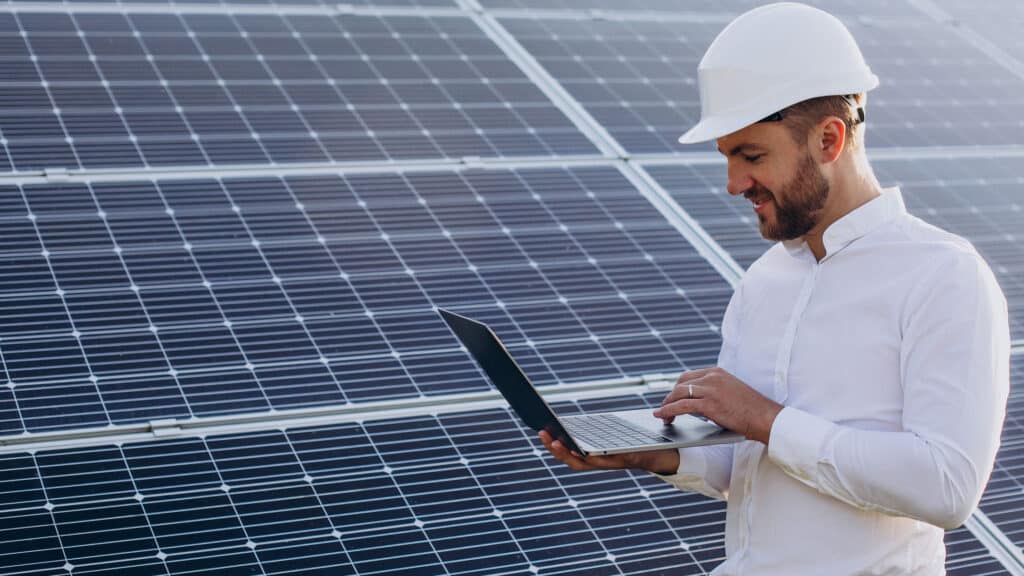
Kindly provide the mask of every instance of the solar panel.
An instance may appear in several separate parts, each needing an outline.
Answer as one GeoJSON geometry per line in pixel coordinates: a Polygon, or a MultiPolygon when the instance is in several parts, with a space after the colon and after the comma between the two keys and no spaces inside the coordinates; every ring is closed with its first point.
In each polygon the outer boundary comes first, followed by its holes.
{"type": "MultiPolygon", "coordinates": [[[[909,212],[971,241],[993,269],[1008,300],[1011,322],[1011,336],[1015,341],[1024,338],[1024,250],[1020,245],[1020,231],[1024,229],[1024,196],[1019,192],[1024,176],[1016,159],[981,158],[880,159],[871,162],[883,186],[899,185],[909,212]]],[[[761,238],[757,228],[757,221],[747,201],[729,196],[725,189],[724,164],[682,165],[648,165],[647,170],[672,196],[744,269],[771,245],[761,238]]]]}
{"type": "MultiPolygon", "coordinates": [[[[503,17],[501,23],[629,153],[678,153],[686,149],[675,142],[681,133],[700,118],[695,70],[704,51],[725,24],[717,18],[704,21],[656,21],[616,20],[612,16],[596,18],[581,14],[576,18],[503,17]]],[[[922,18],[900,21],[847,21],[849,28],[858,41],[870,66],[884,81],[871,95],[868,108],[869,144],[878,147],[909,146],[1022,144],[1019,130],[1004,130],[1008,126],[1021,127],[1024,105],[1016,95],[1024,88],[1024,82],[945,27],[922,18]]]]}
{"type": "MultiPolygon", "coordinates": [[[[643,573],[665,569],[703,575],[722,559],[723,504],[680,492],[650,475],[608,472],[573,474],[536,450],[537,443],[505,409],[307,428],[88,447],[4,456],[1,562],[7,574],[51,573],[69,565],[72,573],[178,574],[189,573],[269,573],[288,570],[309,574],[507,574],[539,569],[545,574],[598,573],[643,573]]],[[[642,397],[603,399],[592,408],[645,406],[642,397]]],[[[589,408],[585,404],[558,406],[567,412],[589,408]]]]}
{"type": "Polygon", "coordinates": [[[304,163],[504,156],[542,156],[593,153],[597,150],[473,21],[464,17],[327,15],[20,12],[0,15],[0,74],[12,84],[0,97],[0,129],[5,156],[0,159],[0,169],[79,168],[304,163]]]}
{"type": "Polygon", "coordinates": [[[618,377],[713,363],[720,342],[717,330],[731,288],[615,168],[595,168],[425,172],[337,176],[31,185],[5,188],[10,203],[3,217],[6,232],[3,300],[13,312],[0,323],[8,413],[23,415],[1,423],[7,433],[145,420],[365,401],[488,389],[431,307],[451,306],[488,320],[502,333],[538,384],[618,377]]]}
{"type": "MultiPolygon", "coordinates": [[[[704,575],[723,560],[724,504],[679,491],[650,475],[621,472],[573,473],[537,450],[533,436],[505,409],[306,428],[65,449],[2,456],[4,471],[0,562],[11,575],[60,571],[70,565],[73,573],[177,574],[300,571],[305,574],[508,574],[536,570],[544,574],[637,574],[675,572],[704,575]]],[[[950,574],[997,574],[1003,569],[964,528],[948,533],[950,574]]],[[[569,413],[651,406],[657,395],[555,403],[558,412],[569,413]]]]}
{"type": "MultiPolygon", "coordinates": [[[[721,192],[721,165],[694,163],[674,138],[698,117],[694,70],[704,48],[731,17],[756,2],[638,3],[506,1],[404,0],[235,2],[207,0],[26,4],[11,0],[0,14],[0,173],[19,172],[0,184],[0,493],[0,572],[7,574],[387,574],[706,574],[723,560],[724,506],[639,473],[572,473],[546,456],[510,412],[481,405],[449,404],[490,386],[433,313],[434,305],[452,308],[492,324],[536,383],[546,385],[674,371],[713,363],[721,343],[717,330],[731,287],[634,186],[648,171],[742,265],[767,246],[721,192]],[[679,154],[677,166],[638,165],[602,155],[599,134],[568,119],[576,105],[551,90],[549,74],[628,151],[679,154]],[[365,412],[365,421],[282,428],[279,410],[321,415],[325,406],[365,412]],[[128,441],[117,426],[165,418],[210,426],[197,436],[166,427],[128,441]],[[438,413],[397,419],[386,407],[438,403],[438,413]],[[502,25],[544,66],[540,72],[505,41],[502,25]],[[251,422],[243,432],[227,426],[238,415],[251,422]],[[30,451],[6,443],[34,441],[30,451]]],[[[847,19],[884,84],[871,98],[869,146],[1019,145],[1019,80],[969,44],[975,41],[903,2],[831,0],[815,3],[847,19]]],[[[910,210],[973,239],[999,274],[1020,332],[1019,161],[954,158],[933,162],[894,160],[874,163],[885,180],[903,182],[910,210]]],[[[1018,392],[1021,369],[1018,360],[1004,442],[982,510],[1019,546],[1018,392]]],[[[958,576],[1006,572],[985,544],[963,528],[947,533],[947,571],[958,576]]],[[[558,402],[562,413],[650,406],[662,393],[558,402]]]]}

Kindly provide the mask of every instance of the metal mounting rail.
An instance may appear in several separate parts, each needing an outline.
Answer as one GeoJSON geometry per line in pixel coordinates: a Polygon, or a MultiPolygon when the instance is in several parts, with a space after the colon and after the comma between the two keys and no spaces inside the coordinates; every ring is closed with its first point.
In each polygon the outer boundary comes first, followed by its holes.
{"type": "Polygon", "coordinates": [[[392,161],[302,163],[271,165],[256,165],[242,164],[227,166],[189,165],[154,168],[129,168],[79,169],[54,168],[0,174],[0,184],[34,184],[58,181],[63,182],[116,182],[146,180],[165,180],[207,178],[236,178],[302,176],[325,174],[355,174],[394,173],[428,171],[456,171],[472,169],[508,169],[608,165],[612,159],[598,155],[576,155],[572,156],[540,156],[484,158],[473,156],[451,159],[392,161]]]}
{"type": "MultiPolygon", "coordinates": [[[[138,442],[170,437],[199,436],[336,424],[453,413],[507,407],[507,403],[497,390],[475,393],[464,393],[374,402],[328,406],[182,419],[163,419],[137,423],[60,431],[29,433],[0,437],[0,454],[9,453],[138,442]]],[[[641,376],[538,387],[545,399],[552,402],[634,395],[670,389],[679,374],[655,373],[641,376]]]]}
{"type": "Polygon", "coordinates": [[[1017,576],[1024,576],[1024,552],[1009,539],[980,509],[976,509],[963,525],[983,544],[993,557],[1000,561],[1010,574],[1017,576]]]}

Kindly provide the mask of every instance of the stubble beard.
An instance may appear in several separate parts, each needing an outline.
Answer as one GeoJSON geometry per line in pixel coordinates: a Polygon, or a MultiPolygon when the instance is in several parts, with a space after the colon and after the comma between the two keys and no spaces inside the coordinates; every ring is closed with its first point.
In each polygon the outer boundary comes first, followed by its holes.
{"type": "Polygon", "coordinates": [[[762,188],[761,192],[766,192],[771,195],[774,206],[774,222],[769,223],[764,214],[758,214],[760,232],[765,239],[775,241],[796,239],[805,235],[817,224],[819,215],[825,204],[829,193],[829,182],[821,173],[810,154],[806,154],[793,180],[785,188],[785,203],[780,202],[779,197],[769,190],[762,188]]]}

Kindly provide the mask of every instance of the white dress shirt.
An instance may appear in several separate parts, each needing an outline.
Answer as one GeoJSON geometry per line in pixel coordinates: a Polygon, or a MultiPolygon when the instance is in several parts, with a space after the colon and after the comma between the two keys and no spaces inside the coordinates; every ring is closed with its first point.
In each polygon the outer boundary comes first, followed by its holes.
{"type": "Polygon", "coordinates": [[[719,365],[765,395],[785,406],[772,427],[769,446],[750,440],[735,445],[682,449],[678,473],[662,477],[676,486],[727,500],[726,559],[712,575],[944,575],[943,529],[961,525],[977,505],[991,471],[998,446],[1009,386],[1009,330],[1005,298],[988,266],[967,241],[907,214],[899,189],[890,189],[832,224],[823,236],[826,255],[819,263],[802,240],[777,243],[751,266],[731,299],[723,323],[719,365]]]}

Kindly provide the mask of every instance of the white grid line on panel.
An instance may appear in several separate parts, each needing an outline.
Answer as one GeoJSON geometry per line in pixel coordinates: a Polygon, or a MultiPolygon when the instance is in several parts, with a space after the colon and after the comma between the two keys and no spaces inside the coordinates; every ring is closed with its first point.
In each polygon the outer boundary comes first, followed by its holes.
{"type": "MultiPolygon", "coordinates": [[[[155,337],[158,328],[153,322],[150,312],[142,298],[139,290],[133,279],[133,274],[125,259],[116,237],[105,215],[100,218],[114,248],[115,255],[130,283],[130,289],[144,314],[147,322],[150,326],[151,332],[155,337]]],[[[171,369],[173,364],[162,341],[154,337],[162,357],[168,368],[170,377],[174,380],[178,393],[185,399],[185,392],[176,372],[171,369]]],[[[92,187],[88,187],[90,197],[98,210],[102,214],[100,206],[92,187]]],[[[191,416],[192,408],[186,401],[185,406],[191,416]]],[[[69,311],[68,316],[73,320],[69,311]]]]}
{"type": "Polygon", "coordinates": [[[50,520],[55,528],[54,535],[60,548],[61,555],[65,561],[65,566],[71,563],[67,555],[67,549],[64,544],[62,536],[58,527],[59,525],[57,521],[53,506],[50,500],[47,488],[45,484],[42,480],[42,472],[40,468],[39,463],[34,452],[31,455],[32,463],[35,471],[36,477],[40,478],[40,489],[48,505],[45,508],[49,516],[50,520]]]}
{"type": "MultiPolygon", "coordinates": [[[[107,405],[103,399],[103,391],[99,385],[99,380],[92,368],[90,360],[81,339],[81,334],[77,329],[71,311],[57,275],[43,236],[39,228],[38,220],[32,217],[33,213],[32,206],[23,188],[19,195],[29,215],[36,238],[42,248],[42,255],[46,263],[46,267],[64,312],[67,316],[76,348],[81,355],[84,367],[89,373],[88,379],[99,400],[103,416],[108,424],[112,423],[107,405]]],[[[15,383],[13,377],[10,382],[15,383]]]]}
{"type": "MultiPolygon", "coordinates": [[[[188,241],[185,232],[164,192],[159,186],[154,186],[165,209],[183,243],[184,250],[188,255],[188,259],[195,268],[198,275],[202,280],[202,284],[209,294],[217,309],[218,313],[223,321],[222,326],[227,330],[235,347],[245,361],[246,366],[252,365],[233,326],[219,298],[213,288],[213,284],[208,278],[195,254],[191,245],[188,241]]],[[[269,409],[272,405],[264,387],[259,382],[259,378],[255,372],[251,370],[253,379],[257,382],[260,394],[269,409]]]]}

